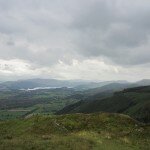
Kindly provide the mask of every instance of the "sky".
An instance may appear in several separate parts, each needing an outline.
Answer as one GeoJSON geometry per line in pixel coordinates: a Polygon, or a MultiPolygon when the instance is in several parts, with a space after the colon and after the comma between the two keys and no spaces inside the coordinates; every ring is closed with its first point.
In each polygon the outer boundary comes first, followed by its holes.
{"type": "Polygon", "coordinates": [[[124,80],[133,81],[150,78],[150,0],[0,0],[0,81],[7,80],[12,80],[32,78],[52,78],[64,80],[78,79],[87,80],[124,80]]]}

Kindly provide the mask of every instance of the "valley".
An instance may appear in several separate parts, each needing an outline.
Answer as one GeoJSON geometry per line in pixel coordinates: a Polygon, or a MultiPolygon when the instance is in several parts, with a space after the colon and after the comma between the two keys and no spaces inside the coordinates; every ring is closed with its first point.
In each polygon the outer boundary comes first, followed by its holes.
{"type": "Polygon", "coordinates": [[[64,87],[59,88],[26,90],[13,89],[1,90],[0,93],[0,149],[5,150],[9,149],[13,150],[20,149],[26,150],[30,149],[41,150],[49,149],[76,150],[80,149],[83,150],[96,150],[100,149],[105,150],[135,150],[148,150],[150,146],[150,125],[149,127],[150,119],[150,86],[139,86],[136,84],[122,83],[118,83],[110,83],[94,88],[89,88],[85,90],[81,89],[64,87]]]}

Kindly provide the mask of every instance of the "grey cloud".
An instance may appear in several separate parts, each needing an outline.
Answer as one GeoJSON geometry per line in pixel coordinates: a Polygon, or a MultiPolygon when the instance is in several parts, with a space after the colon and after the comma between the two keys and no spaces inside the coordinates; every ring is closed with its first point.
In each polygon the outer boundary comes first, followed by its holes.
{"type": "Polygon", "coordinates": [[[74,21],[73,24],[74,29],[77,30],[77,36],[75,41],[78,46],[79,51],[83,53],[83,55],[90,56],[103,56],[103,55],[120,64],[126,64],[130,65],[135,64],[145,63],[149,60],[143,58],[139,59],[141,56],[141,52],[144,58],[150,55],[149,49],[144,53],[142,52],[146,50],[138,48],[143,45],[147,45],[149,41],[150,31],[150,20],[149,22],[150,14],[150,2],[146,1],[139,2],[139,0],[137,5],[137,1],[128,1],[124,2],[121,0],[119,4],[117,3],[120,1],[107,1],[101,0],[103,1],[97,1],[88,7],[87,11],[82,12],[82,10],[78,15],[74,21]],[[132,3],[132,7],[124,7],[123,5],[131,6],[132,3]],[[136,50],[136,54],[131,52],[136,50]],[[128,58],[128,61],[125,59],[128,58]]]}
{"type": "Polygon", "coordinates": [[[36,67],[48,66],[52,66],[58,63],[60,60],[67,64],[71,64],[73,59],[81,61],[92,58],[92,59],[96,59],[100,58],[105,60],[109,59],[110,63],[116,63],[116,64],[124,67],[126,65],[131,66],[150,63],[150,49],[149,51],[150,43],[150,2],[146,0],[81,0],[41,0],[0,0],[0,59],[21,59],[29,62],[36,67]]]}

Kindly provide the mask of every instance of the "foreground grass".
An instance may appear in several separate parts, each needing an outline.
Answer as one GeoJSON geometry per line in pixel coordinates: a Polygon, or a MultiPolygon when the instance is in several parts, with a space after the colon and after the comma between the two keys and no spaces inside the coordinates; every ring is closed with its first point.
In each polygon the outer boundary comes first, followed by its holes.
{"type": "Polygon", "coordinates": [[[150,145],[150,127],[139,123],[127,116],[115,114],[103,113],[98,114],[77,114],[57,116],[48,116],[50,117],[43,116],[35,116],[27,119],[21,120],[17,120],[2,122],[0,122],[0,149],[5,150],[28,150],[32,149],[39,150],[60,150],[90,150],[92,149],[97,150],[101,149],[102,150],[136,150],[140,149],[144,150],[149,149],[150,145]]]}

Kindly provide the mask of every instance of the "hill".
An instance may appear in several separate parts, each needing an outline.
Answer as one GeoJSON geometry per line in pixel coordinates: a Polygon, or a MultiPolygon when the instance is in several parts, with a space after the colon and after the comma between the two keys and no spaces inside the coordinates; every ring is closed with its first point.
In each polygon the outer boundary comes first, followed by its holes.
{"type": "Polygon", "coordinates": [[[47,150],[51,149],[56,150],[93,150],[97,149],[106,150],[113,150],[111,149],[120,150],[138,150],[142,149],[144,150],[148,150],[150,143],[150,127],[140,123],[127,116],[123,115],[116,114],[102,113],[97,113],[95,114],[76,114],[57,116],[35,116],[27,119],[2,122],[0,122],[0,149],[3,150],[9,149],[14,150],[18,149],[27,150],[33,149],[34,150],[47,150]]]}
{"type": "Polygon", "coordinates": [[[150,122],[150,86],[146,86],[144,87],[139,87],[126,89],[120,92],[116,92],[113,96],[106,98],[102,99],[97,96],[98,95],[93,96],[87,100],[83,100],[71,105],[67,106],[63,109],[57,112],[57,114],[77,113],[86,113],[101,112],[106,112],[123,113],[129,115],[134,118],[141,121],[146,122],[150,122]]]}

